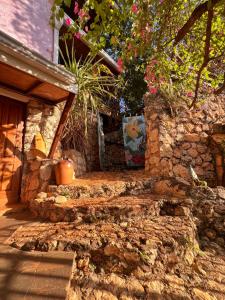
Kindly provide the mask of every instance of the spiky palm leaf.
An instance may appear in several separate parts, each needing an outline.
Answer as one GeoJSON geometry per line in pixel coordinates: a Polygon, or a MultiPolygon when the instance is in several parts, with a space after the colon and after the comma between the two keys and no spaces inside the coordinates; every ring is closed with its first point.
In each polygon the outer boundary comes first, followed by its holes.
{"type": "Polygon", "coordinates": [[[95,114],[100,108],[104,106],[104,102],[103,101],[106,97],[112,99],[116,99],[116,91],[119,86],[120,82],[105,65],[101,64],[101,59],[97,61],[96,56],[88,55],[83,62],[82,59],[76,60],[74,48],[74,40],[70,50],[68,47],[67,41],[65,41],[65,55],[60,48],[60,53],[66,69],[70,71],[74,75],[78,88],[78,92],[75,105],[72,110],[64,132],[64,138],[68,143],[70,141],[76,148],[77,144],[82,144],[84,139],[87,134],[88,126],[88,112],[95,114]],[[84,129],[85,134],[81,135],[84,129]],[[78,135],[75,138],[74,135],[78,135]],[[76,143],[76,138],[78,139],[76,143]]]}

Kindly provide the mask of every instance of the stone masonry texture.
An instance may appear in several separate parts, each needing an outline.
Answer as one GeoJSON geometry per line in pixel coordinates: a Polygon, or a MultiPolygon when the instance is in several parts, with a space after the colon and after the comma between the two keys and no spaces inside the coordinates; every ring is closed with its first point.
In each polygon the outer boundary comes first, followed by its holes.
{"type": "Polygon", "coordinates": [[[145,168],[152,176],[160,176],[181,177],[186,180],[190,180],[189,169],[190,163],[201,180],[205,180],[211,185],[215,185],[216,175],[212,152],[209,145],[209,138],[213,131],[213,127],[217,124],[221,125],[225,124],[225,107],[224,96],[210,98],[201,107],[190,110],[186,107],[182,106],[173,110],[169,104],[161,97],[154,99],[149,95],[145,95],[145,113],[147,136],[147,144],[145,168]]]}

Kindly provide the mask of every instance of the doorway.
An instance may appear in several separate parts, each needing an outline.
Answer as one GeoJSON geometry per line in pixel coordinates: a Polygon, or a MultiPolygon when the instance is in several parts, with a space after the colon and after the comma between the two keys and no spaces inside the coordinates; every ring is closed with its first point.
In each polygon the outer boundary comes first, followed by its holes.
{"type": "Polygon", "coordinates": [[[0,207],[10,204],[18,202],[20,193],[21,181],[22,173],[23,151],[23,134],[24,130],[25,108],[25,104],[20,102],[14,101],[6,97],[0,96],[0,207]]]}

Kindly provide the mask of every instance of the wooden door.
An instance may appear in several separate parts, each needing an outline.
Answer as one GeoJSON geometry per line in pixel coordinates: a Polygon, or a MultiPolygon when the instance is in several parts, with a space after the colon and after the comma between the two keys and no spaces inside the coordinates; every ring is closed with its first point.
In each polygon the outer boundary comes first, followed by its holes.
{"type": "Polygon", "coordinates": [[[25,109],[24,104],[16,101],[13,101],[5,97],[0,96],[0,207],[4,206],[5,204],[18,202],[20,192],[20,188],[22,171],[23,140],[24,118],[24,113],[25,109]]]}

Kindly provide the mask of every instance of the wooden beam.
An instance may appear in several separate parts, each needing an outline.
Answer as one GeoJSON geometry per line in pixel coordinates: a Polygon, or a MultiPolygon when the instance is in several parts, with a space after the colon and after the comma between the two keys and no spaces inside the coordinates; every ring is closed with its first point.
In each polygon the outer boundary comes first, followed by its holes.
{"type": "Polygon", "coordinates": [[[70,94],[66,103],[60,119],[60,121],[55,134],[51,147],[48,157],[52,159],[53,158],[58,145],[62,137],[63,131],[65,125],[70,112],[75,100],[75,95],[70,93],[70,94]]]}
{"type": "Polygon", "coordinates": [[[31,100],[32,100],[47,104],[48,105],[55,105],[60,102],[63,102],[61,101],[54,101],[47,100],[43,98],[40,98],[36,96],[29,96],[27,95],[15,88],[12,88],[0,83],[0,95],[16,100],[22,102],[27,103],[31,100]]]}
{"type": "Polygon", "coordinates": [[[33,89],[34,89],[39,86],[43,84],[43,82],[39,80],[37,81],[33,84],[32,85],[28,90],[27,89],[25,93],[27,94],[25,95],[30,95],[32,93],[33,89]]]}

